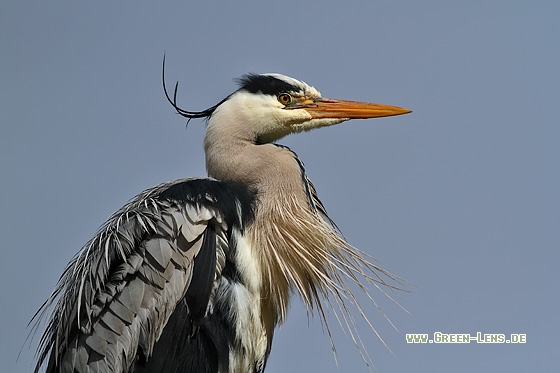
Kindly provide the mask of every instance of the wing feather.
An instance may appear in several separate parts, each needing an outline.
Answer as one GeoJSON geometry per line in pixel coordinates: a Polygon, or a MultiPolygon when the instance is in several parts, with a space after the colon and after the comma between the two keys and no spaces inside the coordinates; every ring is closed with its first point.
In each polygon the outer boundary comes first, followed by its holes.
{"type": "Polygon", "coordinates": [[[134,362],[148,362],[156,343],[178,303],[185,300],[192,324],[209,310],[215,282],[225,264],[223,249],[216,255],[216,241],[222,247],[228,244],[228,224],[238,226],[251,217],[252,212],[247,212],[245,217],[237,216],[239,199],[250,200],[252,194],[211,179],[182,179],[149,189],[132,200],[112,216],[69,265],[60,280],[55,291],[36,316],[35,321],[39,322],[46,308],[54,304],[54,309],[38,347],[38,362],[36,371],[48,360],[47,372],[62,371],[75,372],[106,371],[121,372],[131,370],[134,362]]]}

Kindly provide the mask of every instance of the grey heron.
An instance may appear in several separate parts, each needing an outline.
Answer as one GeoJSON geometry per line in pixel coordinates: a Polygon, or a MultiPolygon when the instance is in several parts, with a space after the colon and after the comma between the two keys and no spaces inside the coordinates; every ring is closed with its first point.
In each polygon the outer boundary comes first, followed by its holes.
{"type": "Polygon", "coordinates": [[[354,248],[345,241],[328,215],[304,169],[303,163],[292,150],[275,142],[286,135],[333,125],[349,120],[407,114],[410,110],[388,105],[323,98],[316,89],[302,81],[279,74],[248,74],[239,79],[239,88],[216,105],[201,112],[182,110],[176,103],[177,84],[172,100],[164,86],[166,96],[177,112],[187,118],[207,118],[204,146],[208,178],[185,178],[161,184],[141,193],[113,214],[67,266],[54,291],[34,317],[38,321],[52,308],[37,350],[37,371],[46,366],[46,372],[263,372],[270,352],[275,328],[285,320],[291,296],[299,296],[311,312],[317,312],[325,321],[325,307],[339,309],[341,322],[351,328],[350,302],[368,319],[349,286],[354,283],[369,296],[366,284],[393,286],[387,280],[399,279],[372,263],[368,255],[354,248]]]}

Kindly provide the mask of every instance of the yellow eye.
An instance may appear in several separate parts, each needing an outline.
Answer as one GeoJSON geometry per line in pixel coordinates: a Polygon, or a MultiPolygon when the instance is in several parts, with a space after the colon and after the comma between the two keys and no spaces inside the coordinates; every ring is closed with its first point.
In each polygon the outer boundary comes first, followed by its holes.
{"type": "Polygon", "coordinates": [[[281,104],[286,105],[292,103],[293,99],[291,95],[286,93],[285,93],[278,95],[278,100],[281,104]]]}

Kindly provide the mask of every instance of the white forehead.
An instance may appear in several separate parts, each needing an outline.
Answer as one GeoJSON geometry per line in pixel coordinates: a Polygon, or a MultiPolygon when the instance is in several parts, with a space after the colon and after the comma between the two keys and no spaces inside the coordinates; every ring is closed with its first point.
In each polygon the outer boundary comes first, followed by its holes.
{"type": "Polygon", "coordinates": [[[312,97],[322,97],[319,91],[313,87],[302,81],[282,74],[276,73],[266,73],[261,75],[269,76],[273,77],[277,79],[282,80],[289,84],[300,88],[304,95],[312,97]]]}

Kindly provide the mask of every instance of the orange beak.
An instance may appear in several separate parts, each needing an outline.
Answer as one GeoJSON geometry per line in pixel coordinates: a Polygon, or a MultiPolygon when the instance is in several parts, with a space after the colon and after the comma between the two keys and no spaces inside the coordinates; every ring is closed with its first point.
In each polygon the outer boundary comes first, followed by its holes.
{"type": "Polygon", "coordinates": [[[410,110],[394,106],[374,103],[332,99],[328,98],[313,99],[313,102],[305,102],[293,108],[304,109],[311,114],[312,118],[336,118],[359,119],[393,116],[410,113],[410,110]]]}

